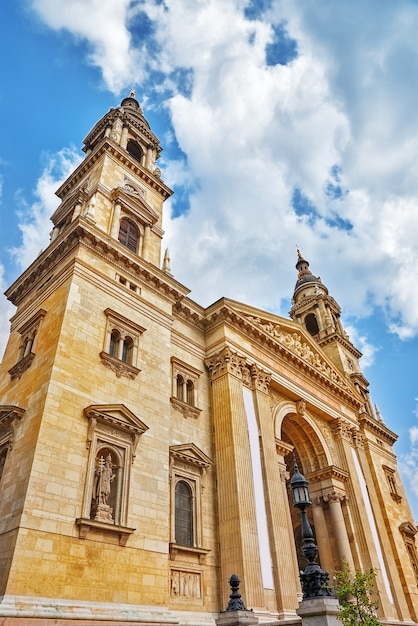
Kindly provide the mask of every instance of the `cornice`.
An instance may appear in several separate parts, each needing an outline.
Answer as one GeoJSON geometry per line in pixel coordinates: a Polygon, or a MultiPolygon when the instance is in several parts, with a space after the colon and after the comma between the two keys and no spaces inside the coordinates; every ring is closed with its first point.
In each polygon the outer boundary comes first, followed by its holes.
{"type": "Polygon", "coordinates": [[[346,339],[336,332],[333,332],[332,334],[318,340],[318,345],[323,346],[332,342],[332,341],[336,341],[339,343],[356,358],[358,359],[363,355],[350,341],[346,339]]]}
{"type": "Polygon", "coordinates": [[[113,108],[99,120],[88,134],[83,141],[83,144],[87,147],[93,142],[95,137],[100,134],[101,131],[111,126],[118,117],[124,124],[128,122],[142,133],[150,142],[159,154],[162,150],[157,137],[151,130],[148,123],[143,115],[137,117],[133,115],[131,111],[127,111],[121,107],[113,108]]]}
{"type": "Polygon", "coordinates": [[[394,432],[387,428],[384,424],[376,422],[375,420],[363,412],[359,417],[360,426],[363,432],[366,430],[373,432],[373,434],[378,436],[384,440],[392,446],[397,441],[398,437],[394,432]]]}
{"type": "Polygon", "coordinates": [[[38,288],[40,283],[50,270],[78,246],[82,245],[92,250],[107,262],[112,262],[117,266],[133,274],[138,281],[148,288],[170,299],[174,304],[186,296],[190,291],[156,267],[130,252],[117,242],[100,233],[85,218],[79,217],[53,242],[9,288],[6,292],[7,297],[16,307],[31,290],[38,288]]]}
{"type": "Polygon", "coordinates": [[[336,466],[332,465],[325,468],[322,468],[311,473],[306,475],[309,481],[320,481],[331,478],[339,480],[343,482],[347,481],[349,477],[349,473],[342,469],[336,466]]]}
{"type": "Polygon", "coordinates": [[[205,320],[205,309],[188,298],[184,298],[183,300],[176,302],[173,308],[173,314],[182,320],[187,322],[195,327],[200,331],[204,331],[206,323],[205,320]]]}
{"type": "Polygon", "coordinates": [[[124,150],[106,136],[99,145],[91,153],[87,155],[83,161],[56,192],[57,196],[62,199],[68,194],[70,194],[75,186],[90,172],[92,167],[103,155],[107,154],[112,156],[126,167],[136,176],[147,184],[151,188],[155,189],[165,199],[172,195],[173,191],[152,173],[136,161],[124,150]]]}

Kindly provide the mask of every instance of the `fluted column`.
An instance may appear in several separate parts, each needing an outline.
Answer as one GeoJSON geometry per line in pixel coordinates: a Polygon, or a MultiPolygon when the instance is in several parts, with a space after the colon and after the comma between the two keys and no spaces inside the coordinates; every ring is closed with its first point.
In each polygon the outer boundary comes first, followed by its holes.
{"type": "MultiPolygon", "coordinates": [[[[256,511],[250,449],[242,386],[242,375],[247,362],[227,347],[206,361],[212,380],[212,399],[217,470],[217,487],[219,510],[219,527],[221,566],[221,581],[228,580],[232,572],[237,574],[241,579],[243,592],[247,605],[253,608],[264,608],[264,601],[256,519],[256,511]]],[[[222,605],[226,606],[228,599],[228,592],[222,585],[222,605]]]]}
{"type": "Polygon", "coordinates": [[[322,500],[320,497],[312,498],[312,508],[313,520],[315,531],[315,536],[318,549],[321,568],[329,573],[331,573],[335,568],[328,531],[323,509],[322,500]]]}
{"type": "Polygon", "coordinates": [[[351,570],[355,569],[350,546],[342,510],[341,503],[344,499],[344,495],[334,491],[325,495],[324,496],[324,500],[328,502],[331,517],[340,560],[340,565],[342,566],[345,560],[349,565],[351,570]]]}
{"type": "Polygon", "coordinates": [[[291,524],[287,494],[283,486],[282,478],[279,470],[273,420],[268,391],[271,376],[254,365],[251,369],[254,402],[261,439],[261,451],[264,477],[264,490],[266,502],[266,509],[275,593],[279,615],[279,619],[295,611],[297,594],[300,589],[298,581],[298,574],[293,537],[289,538],[289,530],[291,524]]]}

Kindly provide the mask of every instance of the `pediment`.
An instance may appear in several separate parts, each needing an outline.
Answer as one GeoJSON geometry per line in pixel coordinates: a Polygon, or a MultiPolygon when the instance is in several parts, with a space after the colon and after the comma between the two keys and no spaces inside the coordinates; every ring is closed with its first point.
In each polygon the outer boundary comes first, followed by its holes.
{"type": "Polygon", "coordinates": [[[312,337],[307,335],[299,324],[286,319],[237,302],[223,298],[211,312],[212,318],[227,320],[240,328],[246,335],[264,343],[271,349],[283,355],[297,367],[301,367],[323,377],[361,406],[363,402],[351,384],[332,364],[312,337]]]}
{"type": "Polygon", "coordinates": [[[143,434],[148,428],[145,423],[123,404],[114,404],[110,405],[91,405],[83,410],[89,420],[94,420],[114,427],[137,436],[143,434]]]}
{"type": "Polygon", "coordinates": [[[170,455],[175,458],[184,462],[203,468],[207,468],[212,464],[212,460],[193,443],[186,444],[182,444],[173,446],[170,447],[170,455]]]}
{"type": "Polygon", "coordinates": [[[0,430],[2,430],[8,426],[10,426],[15,420],[19,421],[23,416],[25,412],[25,409],[14,405],[0,405],[0,430]]]}
{"type": "Polygon", "coordinates": [[[412,538],[416,535],[417,531],[417,528],[411,522],[407,521],[403,523],[399,526],[399,528],[400,532],[408,537],[412,538]]]}
{"type": "Polygon", "coordinates": [[[158,221],[159,217],[152,207],[147,203],[144,197],[144,191],[139,187],[129,180],[125,180],[124,184],[114,189],[112,195],[115,200],[119,200],[121,204],[138,216],[143,218],[143,220],[153,225],[158,221]]]}

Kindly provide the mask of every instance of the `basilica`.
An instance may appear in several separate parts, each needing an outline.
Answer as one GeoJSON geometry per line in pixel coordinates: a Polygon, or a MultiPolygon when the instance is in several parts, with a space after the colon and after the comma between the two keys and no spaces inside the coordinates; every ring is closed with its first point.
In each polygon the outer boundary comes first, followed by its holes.
{"type": "Polygon", "coordinates": [[[360,353],[343,329],[340,307],[299,249],[296,255],[295,287],[288,319],[224,297],[205,309],[189,297],[189,290],[172,276],[168,254],[164,255],[162,221],[164,201],[172,194],[156,164],[162,149],[133,92],[99,120],[84,140],[85,158],[59,189],[50,243],[5,293],[16,309],[0,371],[0,626],[75,625],[214,626],[228,602],[230,576],[236,574],[241,581],[240,593],[247,607],[262,624],[300,623],[297,610],[302,597],[299,573],[307,565],[301,552],[301,515],[293,505],[289,485],[296,464],[309,483],[308,515],[318,549],[320,567],[331,575],[347,563],[352,570],[375,568],[379,620],[390,625],[418,623],[418,566],[415,525],[392,450],[397,437],[385,424],[370,399],[368,382],[361,370],[360,353]]]}

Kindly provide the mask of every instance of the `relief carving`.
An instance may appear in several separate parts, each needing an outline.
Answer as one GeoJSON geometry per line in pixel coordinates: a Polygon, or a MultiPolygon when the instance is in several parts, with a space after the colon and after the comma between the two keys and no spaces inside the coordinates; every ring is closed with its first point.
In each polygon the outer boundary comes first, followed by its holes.
{"type": "Polygon", "coordinates": [[[349,387],[338,373],[329,366],[326,362],[322,360],[319,354],[315,353],[307,343],[303,341],[301,336],[296,332],[291,333],[282,331],[279,325],[264,321],[257,317],[248,316],[247,320],[274,338],[275,340],[301,359],[305,361],[335,383],[349,392],[349,387]]]}
{"type": "Polygon", "coordinates": [[[195,598],[200,599],[201,597],[201,574],[198,572],[193,572],[178,570],[171,570],[170,593],[171,597],[195,598]]]}

